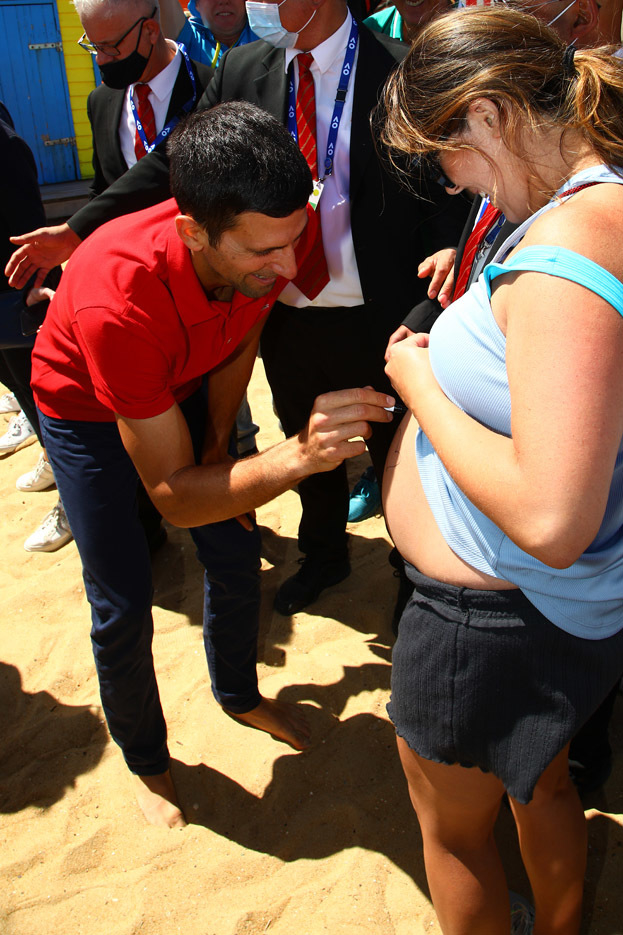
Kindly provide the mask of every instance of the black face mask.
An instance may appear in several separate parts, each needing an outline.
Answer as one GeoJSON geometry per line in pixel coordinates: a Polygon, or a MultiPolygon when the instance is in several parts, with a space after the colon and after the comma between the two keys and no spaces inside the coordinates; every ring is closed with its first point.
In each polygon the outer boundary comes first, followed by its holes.
{"type": "Polygon", "coordinates": [[[150,49],[149,56],[145,57],[136,50],[126,57],[120,60],[116,60],[99,66],[100,71],[104,84],[112,89],[123,90],[130,85],[138,81],[147,66],[153,46],[150,49]]]}

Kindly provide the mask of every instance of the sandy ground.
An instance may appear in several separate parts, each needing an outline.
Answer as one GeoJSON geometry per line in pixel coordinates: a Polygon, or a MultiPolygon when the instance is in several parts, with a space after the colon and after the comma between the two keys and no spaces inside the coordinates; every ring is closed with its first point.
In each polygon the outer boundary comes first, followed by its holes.
{"type": "MultiPolygon", "coordinates": [[[[387,559],[390,547],[381,517],[351,527],[352,576],[320,597],[310,611],[286,619],[271,611],[277,583],[296,570],[299,502],[291,491],[257,512],[264,534],[262,582],[265,596],[259,650],[259,685],[265,695],[300,701],[313,727],[314,748],[302,754],[223,715],[211,696],[201,636],[201,575],[186,531],[169,528],[169,542],[155,559],[155,660],[174,762],[173,773],[190,826],[171,832],[147,826],[134,803],[131,780],[103,721],[89,640],[89,617],[74,543],[53,554],[26,554],[22,543],[55,501],[55,491],[27,495],[15,490],[15,478],[35,464],[39,448],[35,444],[0,460],[0,495],[2,499],[2,583],[0,822],[0,928],[2,935],[283,935],[415,935],[440,932],[428,896],[417,823],[411,811],[385,709],[390,682],[391,617],[396,587],[387,559]]],[[[623,758],[619,755],[606,789],[588,804],[590,847],[583,934],[622,935],[623,924],[623,758]]],[[[249,393],[262,449],[280,439],[260,361],[249,393]]],[[[528,894],[509,814],[503,809],[497,832],[512,889],[528,894]]],[[[623,749],[623,699],[619,699],[612,728],[616,751],[623,749]]],[[[355,479],[367,462],[360,458],[350,469],[355,479]]]]}

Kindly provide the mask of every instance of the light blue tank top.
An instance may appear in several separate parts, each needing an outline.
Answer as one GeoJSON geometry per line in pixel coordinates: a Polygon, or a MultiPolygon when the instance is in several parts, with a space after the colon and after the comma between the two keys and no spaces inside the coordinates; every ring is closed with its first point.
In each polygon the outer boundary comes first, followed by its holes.
{"type": "MultiPolygon", "coordinates": [[[[571,634],[595,640],[612,635],[623,627],[623,438],[619,447],[604,518],[594,542],[569,569],[551,569],[519,548],[465,496],[446,470],[425,434],[419,429],[416,441],[416,454],[424,492],[446,542],[459,557],[482,572],[515,583],[548,619],[571,634]]],[[[623,178],[604,166],[581,171],[565,184],[551,202],[521,225],[509,238],[470,289],[440,316],[430,333],[430,357],[432,369],[443,391],[457,406],[494,431],[511,437],[511,407],[505,360],[506,341],[491,311],[491,280],[512,270],[540,271],[577,282],[604,298],[623,316],[623,284],[610,273],[587,258],[561,247],[537,246],[522,249],[504,263],[499,262],[521,239],[529,226],[542,213],[558,205],[566,190],[591,180],[623,183],[623,178]]]]}

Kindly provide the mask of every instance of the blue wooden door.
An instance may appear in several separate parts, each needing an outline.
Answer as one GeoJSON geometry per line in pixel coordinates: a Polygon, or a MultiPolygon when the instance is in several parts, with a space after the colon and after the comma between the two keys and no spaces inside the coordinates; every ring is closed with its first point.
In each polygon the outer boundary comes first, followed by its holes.
{"type": "Polygon", "coordinates": [[[56,5],[50,0],[38,3],[31,0],[0,0],[0,96],[12,115],[17,132],[27,141],[35,156],[41,185],[79,179],[79,168],[56,5]]]}

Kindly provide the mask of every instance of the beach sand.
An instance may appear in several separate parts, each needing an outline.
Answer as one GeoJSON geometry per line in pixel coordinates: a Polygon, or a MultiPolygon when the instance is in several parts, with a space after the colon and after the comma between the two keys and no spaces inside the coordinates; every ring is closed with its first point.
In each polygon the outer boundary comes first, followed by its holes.
{"type": "MultiPolygon", "coordinates": [[[[387,560],[390,543],[381,517],[351,527],[352,575],[326,593],[307,611],[285,619],[271,609],[277,584],[296,570],[299,501],[293,490],[257,511],[263,532],[262,577],[264,598],[259,649],[259,685],[264,695],[302,703],[313,729],[313,747],[302,755],[263,733],[245,727],[223,714],[211,695],[201,635],[202,577],[188,532],[170,527],[168,544],[155,556],[154,656],[173,760],[172,771],[189,824],[184,830],[161,830],[147,825],[134,802],[131,779],[103,721],[89,639],[89,617],[74,543],[52,554],[25,553],[22,543],[56,501],[56,491],[26,494],[15,490],[16,477],[33,467],[40,452],[36,443],[0,460],[0,496],[2,500],[2,590],[0,824],[0,932],[4,935],[277,935],[433,935],[440,931],[428,896],[418,826],[410,806],[385,705],[389,697],[392,612],[397,584],[387,560]]],[[[618,698],[612,730],[616,766],[604,790],[591,800],[584,935],[622,935],[623,919],[623,699],[618,698]]],[[[261,426],[258,445],[264,449],[280,439],[260,361],[249,394],[254,416],[261,426]]],[[[509,812],[502,808],[497,833],[511,888],[529,895],[509,812]]],[[[349,467],[354,481],[368,462],[361,457],[349,467]]]]}

